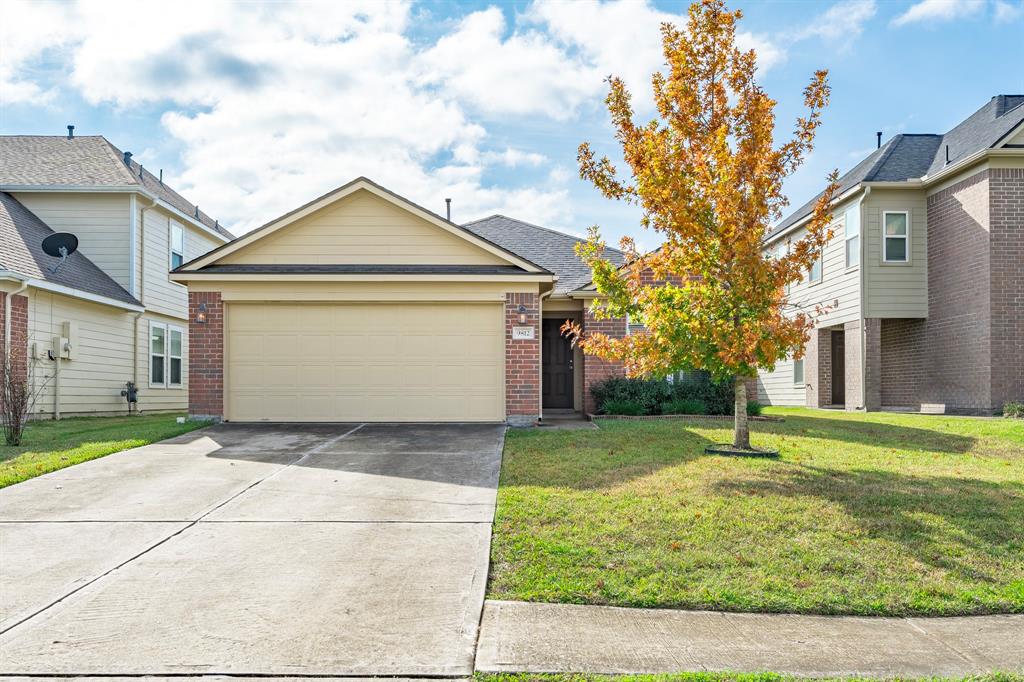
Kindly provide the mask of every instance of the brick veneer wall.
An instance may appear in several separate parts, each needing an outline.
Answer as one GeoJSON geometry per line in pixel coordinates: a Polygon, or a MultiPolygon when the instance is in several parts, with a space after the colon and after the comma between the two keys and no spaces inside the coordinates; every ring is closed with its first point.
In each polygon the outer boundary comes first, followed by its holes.
{"type": "Polygon", "coordinates": [[[189,392],[189,413],[190,417],[220,419],[224,418],[224,306],[219,292],[189,292],[189,356],[188,360],[189,392]],[[206,323],[197,323],[196,319],[201,304],[205,304],[206,323]]]}
{"type": "MultiPolygon", "coordinates": [[[[23,379],[27,376],[28,358],[27,352],[28,342],[28,300],[26,296],[18,295],[11,298],[11,347],[20,350],[15,356],[13,365],[17,376],[23,379]]],[[[6,327],[6,302],[9,294],[0,291],[0,380],[2,380],[5,369],[8,350],[4,331],[6,327]]]]}
{"type": "Polygon", "coordinates": [[[950,411],[982,412],[991,408],[991,378],[992,372],[991,335],[989,213],[989,171],[983,171],[927,198],[928,248],[928,280],[929,314],[925,326],[927,357],[927,376],[922,391],[922,402],[944,403],[950,411]]]}
{"type": "Polygon", "coordinates": [[[880,326],[881,377],[880,398],[882,407],[897,407],[919,409],[921,404],[921,393],[925,372],[925,319],[881,319],[880,326]]]}
{"type": "Polygon", "coordinates": [[[847,322],[843,325],[845,362],[845,409],[849,411],[864,409],[864,397],[862,388],[861,355],[862,342],[860,320],[847,322]]]}
{"type": "Polygon", "coordinates": [[[507,293],[505,307],[506,355],[505,359],[506,411],[508,423],[515,425],[533,425],[540,416],[541,333],[538,295],[530,293],[507,293]],[[534,339],[512,339],[512,328],[532,325],[534,329],[534,339]],[[520,306],[525,307],[526,323],[519,323],[520,306]]]}
{"type": "Polygon", "coordinates": [[[991,276],[991,341],[992,345],[991,408],[999,410],[1005,402],[1024,399],[1024,168],[989,170],[989,202],[991,247],[990,254],[991,276]]]}
{"type": "Polygon", "coordinates": [[[831,335],[832,331],[828,328],[819,328],[812,330],[811,335],[806,345],[804,359],[804,370],[806,405],[813,407],[822,407],[831,404],[831,378],[832,370],[831,335]]]}
{"type": "MultiPolygon", "coordinates": [[[[591,391],[593,385],[610,377],[624,375],[624,369],[621,362],[604,360],[595,356],[584,355],[583,364],[583,385],[584,407],[585,413],[596,413],[597,406],[591,391]]],[[[585,333],[603,333],[614,338],[622,338],[627,334],[625,318],[616,318],[600,320],[595,319],[588,307],[584,312],[583,328],[585,333]]]]}
{"type": "Polygon", "coordinates": [[[864,320],[865,328],[863,336],[864,352],[864,409],[871,411],[878,410],[882,407],[881,398],[881,320],[877,318],[869,318],[864,320]]]}

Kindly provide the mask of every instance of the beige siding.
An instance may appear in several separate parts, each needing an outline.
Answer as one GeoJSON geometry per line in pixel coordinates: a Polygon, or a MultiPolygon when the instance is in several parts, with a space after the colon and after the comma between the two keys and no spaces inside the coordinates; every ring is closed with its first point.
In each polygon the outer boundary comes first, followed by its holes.
{"type": "Polygon", "coordinates": [[[132,334],[134,313],[53,293],[29,289],[29,335],[30,352],[34,349],[34,380],[42,389],[33,413],[42,417],[53,416],[56,387],[54,377],[55,363],[45,357],[45,350],[52,348],[52,338],[62,333],[62,322],[69,321],[77,324],[76,334],[72,341],[74,358],[61,360],[60,385],[60,402],[62,415],[126,413],[127,406],[120,393],[126,381],[132,380],[132,334]]]}
{"type": "MultiPolygon", "coordinates": [[[[789,300],[813,317],[817,305],[829,308],[816,321],[818,327],[836,326],[859,320],[861,315],[860,276],[860,266],[846,267],[845,215],[848,208],[857,206],[858,197],[836,207],[832,225],[833,237],[823,250],[823,271],[820,283],[811,283],[805,280],[790,287],[789,300]]],[[[793,361],[788,359],[777,364],[774,372],[763,372],[759,374],[759,395],[764,403],[776,405],[805,405],[806,392],[803,384],[796,386],[793,382],[793,361]]],[[[801,230],[784,238],[783,242],[796,243],[807,233],[801,230]]],[[[864,207],[861,206],[861,242],[865,239],[865,226],[864,207]]],[[[769,251],[775,252],[776,242],[769,251]]]]}
{"type": "Polygon", "coordinates": [[[144,199],[138,203],[138,224],[140,228],[140,249],[141,257],[137,259],[138,279],[142,284],[140,291],[141,299],[146,308],[160,314],[183,319],[187,319],[187,288],[170,280],[168,275],[170,267],[170,229],[172,224],[181,226],[184,231],[185,262],[204,254],[222,243],[183,221],[176,218],[162,208],[143,209],[144,199]]]}
{"type": "Polygon", "coordinates": [[[1022,126],[1020,130],[1010,137],[1005,143],[1006,146],[1015,146],[1024,145],[1024,126],[1022,126]]]}
{"type": "Polygon", "coordinates": [[[130,268],[129,261],[130,203],[128,194],[19,192],[14,195],[20,202],[32,211],[54,230],[72,232],[78,237],[81,252],[126,289],[130,286],[129,278],[130,268]]]}
{"type": "Polygon", "coordinates": [[[506,261],[366,191],[356,192],[222,259],[222,263],[305,264],[419,264],[508,265],[506,261]]]}
{"type": "Polygon", "coordinates": [[[884,190],[874,189],[865,200],[862,213],[863,217],[865,281],[865,318],[924,318],[928,315],[926,201],[924,191],[915,189],[897,190],[884,190]],[[906,264],[882,263],[882,211],[908,211],[910,215],[910,261],[906,264]]]}

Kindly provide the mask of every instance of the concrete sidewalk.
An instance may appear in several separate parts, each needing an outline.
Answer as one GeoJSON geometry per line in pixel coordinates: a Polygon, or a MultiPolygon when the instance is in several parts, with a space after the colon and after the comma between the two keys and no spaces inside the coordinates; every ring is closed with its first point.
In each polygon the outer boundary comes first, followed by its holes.
{"type": "Polygon", "coordinates": [[[772,672],[802,676],[958,676],[995,671],[1024,671],[1024,615],[935,618],[877,618],[752,614],[491,601],[485,604],[475,668],[483,672],[509,672],[668,673],[689,671],[772,672]]]}

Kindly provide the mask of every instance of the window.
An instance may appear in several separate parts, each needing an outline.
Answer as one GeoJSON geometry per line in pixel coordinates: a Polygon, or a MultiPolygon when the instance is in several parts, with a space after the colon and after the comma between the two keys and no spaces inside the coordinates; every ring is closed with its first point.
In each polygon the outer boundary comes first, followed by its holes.
{"type": "Polygon", "coordinates": [[[909,259],[909,214],[905,212],[883,212],[883,262],[906,263],[909,259]]]}
{"type": "Polygon", "coordinates": [[[845,249],[846,267],[851,268],[859,265],[860,245],[859,246],[860,230],[860,204],[848,208],[844,216],[845,229],[845,249]]]}
{"type": "Polygon", "coordinates": [[[793,380],[794,386],[798,386],[803,387],[804,383],[804,362],[802,358],[798,360],[794,360],[793,367],[793,380]]]}
{"type": "Polygon", "coordinates": [[[168,386],[181,386],[182,382],[182,330],[174,327],[168,327],[169,346],[168,363],[168,386]]]}
{"type": "Polygon", "coordinates": [[[158,385],[161,386],[165,385],[166,338],[166,327],[162,325],[151,323],[150,328],[150,386],[158,385]]]}
{"type": "Polygon", "coordinates": [[[156,322],[150,322],[150,387],[181,387],[183,370],[183,328],[156,322]]]}
{"type": "Polygon", "coordinates": [[[169,237],[170,249],[170,269],[174,269],[180,266],[184,263],[184,235],[182,226],[172,222],[170,225],[170,233],[169,237]]]}
{"type": "Polygon", "coordinates": [[[817,283],[822,281],[822,256],[820,252],[808,271],[808,279],[811,284],[817,283]]]}

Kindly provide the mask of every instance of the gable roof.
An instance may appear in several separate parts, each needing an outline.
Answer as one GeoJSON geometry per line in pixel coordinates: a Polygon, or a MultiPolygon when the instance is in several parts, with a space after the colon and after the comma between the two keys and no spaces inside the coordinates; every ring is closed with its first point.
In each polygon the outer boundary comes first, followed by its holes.
{"type": "MultiPolygon", "coordinates": [[[[1024,95],[998,95],[960,123],[944,134],[902,134],[896,135],[839,178],[838,197],[863,182],[899,182],[919,179],[933,175],[947,166],[946,153],[947,145],[949,150],[949,163],[960,161],[982,150],[997,146],[1008,134],[1024,122],[1024,95]]],[[[804,219],[811,213],[821,193],[787,216],[767,235],[769,239],[804,219]]]]}
{"type": "MultiPolygon", "coordinates": [[[[576,256],[575,248],[583,239],[501,215],[493,215],[486,218],[467,223],[463,227],[505,248],[520,254],[557,275],[558,279],[553,293],[561,294],[584,287],[592,281],[591,269],[576,256]]],[[[606,247],[606,257],[620,267],[625,261],[624,255],[616,249],[606,247]]]]}
{"type": "Polygon", "coordinates": [[[140,302],[79,251],[70,255],[65,263],[54,274],[50,271],[59,261],[45,254],[41,246],[43,239],[55,232],[7,192],[0,192],[0,269],[8,270],[26,278],[36,279],[103,297],[134,306],[142,306],[140,302]]]}
{"type": "MultiPolygon", "coordinates": [[[[508,265],[518,268],[524,274],[552,274],[548,270],[513,251],[487,239],[424,208],[364,177],[359,177],[283,215],[240,237],[182,265],[173,271],[177,273],[190,272],[214,274],[212,269],[218,260],[272,234],[306,216],[311,214],[360,190],[364,190],[446,231],[504,259],[508,265]]],[[[230,272],[237,274],[257,274],[256,271],[243,272],[244,268],[233,268],[229,271],[221,267],[217,271],[226,274],[230,272]]],[[[312,274],[295,264],[289,274],[312,274]]],[[[337,270],[342,266],[329,266],[337,270]]],[[[443,266],[449,269],[456,266],[443,266]]],[[[460,274],[453,271],[447,274],[460,274]]]]}
{"type": "Polygon", "coordinates": [[[77,136],[71,139],[64,136],[7,135],[0,137],[0,186],[9,188],[60,186],[79,188],[138,188],[146,191],[226,239],[234,239],[233,235],[216,220],[202,211],[135,161],[124,164],[124,153],[102,136],[77,136]]]}

